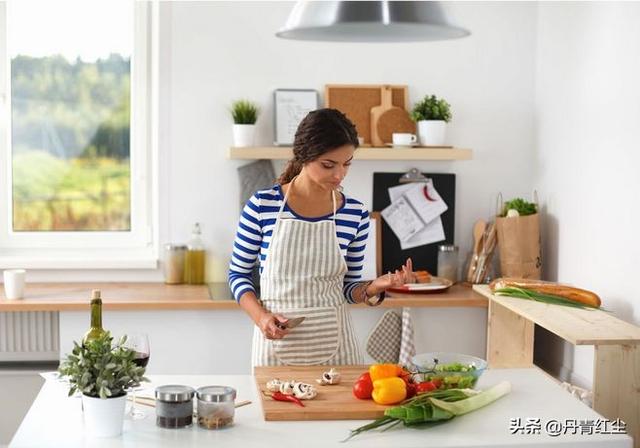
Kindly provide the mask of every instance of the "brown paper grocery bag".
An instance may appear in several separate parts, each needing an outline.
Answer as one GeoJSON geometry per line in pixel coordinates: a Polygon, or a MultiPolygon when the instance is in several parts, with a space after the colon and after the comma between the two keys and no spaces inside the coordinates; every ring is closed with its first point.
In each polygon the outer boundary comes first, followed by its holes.
{"type": "Polygon", "coordinates": [[[496,222],[500,259],[501,275],[505,277],[511,277],[533,279],[540,279],[542,263],[540,233],[539,213],[530,215],[514,217],[496,217],[496,222]]]}

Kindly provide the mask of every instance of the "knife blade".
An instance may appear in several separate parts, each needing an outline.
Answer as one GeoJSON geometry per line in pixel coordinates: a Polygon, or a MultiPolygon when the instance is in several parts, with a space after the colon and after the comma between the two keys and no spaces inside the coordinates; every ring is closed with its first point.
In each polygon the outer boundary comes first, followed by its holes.
{"type": "Polygon", "coordinates": [[[305,319],[306,317],[302,316],[302,317],[291,318],[287,320],[287,321],[283,323],[279,323],[278,326],[283,329],[292,329],[296,327],[302,323],[305,319]]]}

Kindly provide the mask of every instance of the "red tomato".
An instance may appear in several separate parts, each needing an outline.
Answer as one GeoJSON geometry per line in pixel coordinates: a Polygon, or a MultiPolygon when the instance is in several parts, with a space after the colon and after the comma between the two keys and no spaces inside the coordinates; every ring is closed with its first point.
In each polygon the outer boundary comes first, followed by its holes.
{"type": "Polygon", "coordinates": [[[365,381],[372,384],[372,381],[369,372],[364,372],[356,381],[356,382],[365,381]]]}
{"type": "Polygon", "coordinates": [[[438,379],[432,379],[431,382],[437,387],[435,388],[440,388],[440,387],[442,384],[442,380],[438,379]]]}
{"type": "Polygon", "coordinates": [[[437,387],[432,381],[428,381],[426,382],[421,382],[416,385],[416,391],[418,394],[432,391],[438,388],[437,387]]]}
{"type": "Polygon", "coordinates": [[[406,399],[411,398],[411,397],[415,396],[417,391],[416,384],[410,382],[406,382],[406,388],[407,392],[406,399]]]}
{"type": "Polygon", "coordinates": [[[363,378],[362,380],[356,381],[353,387],[353,394],[356,398],[361,399],[372,399],[373,386],[370,380],[363,378]]]}

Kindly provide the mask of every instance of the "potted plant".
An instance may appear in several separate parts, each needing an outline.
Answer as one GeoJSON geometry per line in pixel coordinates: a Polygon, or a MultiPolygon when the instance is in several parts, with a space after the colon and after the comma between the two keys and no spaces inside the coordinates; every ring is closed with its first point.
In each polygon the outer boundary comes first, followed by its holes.
{"type": "Polygon", "coordinates": [[[254,145],[255,127],[259,110],[255,104],[247,100],[237,100],[232,105],[231,111],[234,123],[233,130],[234,146],[239,147],[249,147],[254,145]]]}
{"type": "Polygon", "coordinates": [[[119,435],[122,431],[127,389],[139,385],[142,381],[149,381],[144,375],[145,367],[140,367],[134,363],[134,351],[124,346],[126,336],[122,337],[117,344],[113,344],[113,338],[108,331],[95,339],[79,345],[75,340],[72,352],[63,360],[59,369],[61,376],[67,377],[70,385],[69,397],[77,391],[81,392],[85,426],[88,433],[97,437],[111,437],[119,435]]]}
{"type": "Polygon", "coordinates": [[[412,119],[417,122],[420,141],[421,146],[444,146],[445,142],[446,124],[452,117],[449,103],[443,99],[439,99],[434,95],[426,95],[425,98],[414,105],[411,115],[412,119]]]}

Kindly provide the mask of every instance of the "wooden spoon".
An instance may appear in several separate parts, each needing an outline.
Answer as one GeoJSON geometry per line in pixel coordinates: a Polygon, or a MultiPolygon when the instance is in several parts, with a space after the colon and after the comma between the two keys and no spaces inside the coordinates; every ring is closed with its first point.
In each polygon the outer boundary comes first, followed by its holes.
{"type": "Polygon", "coordinates": [[[483,220],[479,220],[474,223],[473,229],[474,245],[472,258],[469,264],[467,276],[467,282],[473,282],[475,269],[476,269],[479,255],[481,249],[482,237],[485,231],[486,227],[486,222],[483,220]]]}

